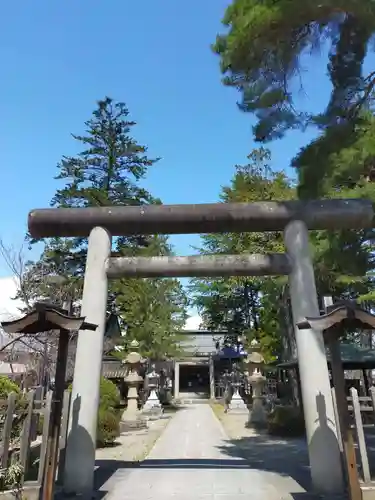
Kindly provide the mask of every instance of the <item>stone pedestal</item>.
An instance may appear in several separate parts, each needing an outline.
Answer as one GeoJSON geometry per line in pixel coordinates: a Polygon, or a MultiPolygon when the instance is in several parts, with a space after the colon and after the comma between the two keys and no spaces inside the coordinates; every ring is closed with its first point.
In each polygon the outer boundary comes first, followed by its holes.
{"type": "Polygon", "coordinates": [[[249,381],[252,387],[253,391],[253,401],[252,408],[249,414],[249,425],[253,427],[258,427],[262,428],[266,426],[267,422],[267,417],[266,412],[264,406],[264,401],[263,390],[266,382],[266,378],[258,371],[252,374],[249,378],[249,381]]]}
{"type": "Polygon", "coordinates": [[[143,408],[142,413],[146,416],[151,419],[161,417],[163,413],[163,409],[156,392],[156,390],[154,387],[151,391],[149,396],[143,408]]]}
{"type": "Polygon", "coordinates": [[[139,369],[141,365],[142,359],[139,353],[135,351],[138,348],[138,342],[132,341],[131,346],[134,351],[130,352],[126,358],[125,361],[129,368],[129,374],[124,378],[128,386],[128,398],[127,407],[123,413],[120,424],[120,431],[124,432],[128,430],[138,429],[147,427],[147,423],[138,408],[138,401],[139,397],[138,392],[138,388],[143,379],[139,374],[139,369]]]}
{"type": "Polygon", "coordinates": [[[239,388],[235,387],[233,395],[228,408],[229,411],[235,413],[247,413],[248,411],[247,407],[239,393],[239,388]]]}
{"type": "Polygon", "coordinates": [[[259,351],[260,347],[256,339],[253,339],[251,343],[251,348],[252,352],[248,355],[247,362],[248,370],[251,374],[248,379],[249,382],[252,388],[252,407],[249,413],[248,426],[262,428],[266,426],[267,422],[267,415],[264,406],[264,400],[263,391],[266,383],[266,379],[261,372],[261,367],[263,367],[265,362],[264,358],[259,351]]]}
{"type": "Polygon", "coordinates": [[[163,409],[159,399],[156,391],[158,386],[160,385],[160,376],[156,373],[154,365],[151,372],[146,375],[150,392],[149,396],[142,409],[142,413],[150,419],[156,419],[162,416],[163,412],[163,409]]]}

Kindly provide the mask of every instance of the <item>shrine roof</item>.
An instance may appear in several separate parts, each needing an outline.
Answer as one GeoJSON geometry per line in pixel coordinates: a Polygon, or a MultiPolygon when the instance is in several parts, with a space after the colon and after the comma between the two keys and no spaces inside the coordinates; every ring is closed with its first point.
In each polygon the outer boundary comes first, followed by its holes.
{"type": "Polygon", "coordinates": [[[124,378],[126,374],[126,369],[121,360],[109,355],[105,355],[107,356],[103,356],[102,365],[102,376],[107,379],[124,378]]]}
{"type": "MultiPolygon", "coordinates": [[[[351,343],[340,343],[341,359],[345,370],[370,369],[375,369],[375,349],[364,348],[351,343]]],[[[294,359],[277,364],[277,367],[283,369],[294,369],[298,364],[298,359],[294,359]]],[[[326,353],[328,364],[330,364],[330,356],[328,348],[326,348],[326,353]]]]}
{"type": "Polygon", "coordinates": [[[190,330],[184,330],[178,333],[181,336],[180,347],[185,355],[204,356],[209,356],[217,353],[216,345],[218,341],[221,343],[227,333],[226,331],[190,330]]]}

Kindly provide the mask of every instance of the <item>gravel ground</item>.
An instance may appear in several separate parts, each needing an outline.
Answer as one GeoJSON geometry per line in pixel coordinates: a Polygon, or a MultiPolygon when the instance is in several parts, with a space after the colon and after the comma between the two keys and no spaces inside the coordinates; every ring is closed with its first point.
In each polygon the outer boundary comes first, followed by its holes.
{"type": "Polygon", "coordinates": [[[122,434],[116,441],[115,446],[98,449],[96,452],[96,459],[100,461],[109,460],[119,460],[131,462],[143,460],[146,456],[167,425],[170,420],[169,415],[168,417],[148,422],[148,428],[135,431],[130,431],[122,434]]]}

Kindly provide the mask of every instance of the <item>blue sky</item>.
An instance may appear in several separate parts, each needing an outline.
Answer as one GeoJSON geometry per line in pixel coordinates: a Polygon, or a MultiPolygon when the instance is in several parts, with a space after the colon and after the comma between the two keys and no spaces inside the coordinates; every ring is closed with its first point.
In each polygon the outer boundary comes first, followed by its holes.
{"type": "MultiPolygon", "coordinates": [[[[221,28],[220,21],[229,0],[192,0],[188,2],[145,0],[135,2],[120,0],[70,0],[63,2],[40,0],[32,2],[13,0],[2,5],[2,28],[0,32],[0,55],[3,69],[0,84],[1,106],[0,135],[1,195],[0,200],[1,220],[0,235],[7,244],[21,245],[26,229],[27,214],[30,209],[47,206],[59,184],[52,178],[57,174],[56,166],[62,155],[77,153],[77,146],[70,133],[82,133],[84,121],[89,118],[97,100],[107,95],[127,103],[132,117],[138,124],[134,131],[135,139],[149,147],[149,154],[163,158],[148,175],[145,185],[165,203],[199,203],[216,201],[222,185],[231,179],[234,164],[243,163],[254,145],[251,136],[252,117],[241,113],[236,106],[237,92],[222,85],[218,59],[209,48],[221,28]]],[[[301,76],[305,89],[298,92],[297,101],[306,109],[318,111],[326,104],[330,88],[325,75],[326,58],[315,57],[308,60],[301,76]]],[[[314,131],[290,133],[286,138],[271,145],[274,168],[288,169],[290,159],[313,137],[314,131]]],[[[189,246],[199,244],[198,236],[182,236],[171,239],[180,255],[191,253],[189,246]]],[[[0,261],[0,276],[10,275],[5,264],[0,261]]]]}

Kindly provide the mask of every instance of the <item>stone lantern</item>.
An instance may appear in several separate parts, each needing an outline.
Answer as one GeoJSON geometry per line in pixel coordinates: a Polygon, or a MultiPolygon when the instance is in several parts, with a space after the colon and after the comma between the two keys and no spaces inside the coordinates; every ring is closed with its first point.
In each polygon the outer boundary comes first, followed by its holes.
{"type": "Polygon", "coordinates": [[[248,370],[250,374],[248,380],[252,387],[253,393],[253,398],[252,409],[249,415],[249,425],[257,427],[261,427],[265,426],[267,420],[266,413],[264,406],[264,399],[263,392],[266,382],[266,377],[262,374],[261,369],[264,365],[264,359],[259,350],[259,343],[254,339],[251,343],[251,352],[247,359],[248,370]]]}
{"type": "Polygon", "coordinates": [[[147,400],[144,405],[143,409],[143,413],[149,415],[149,418],[158,418],[163,414],[162,406],[160,402],[156,391],[160,386],[160,375],[156,372],[155,365],[153,364],[150,372],[146,374],[147,381],[147,385],[149,389],[149,395],[147,400]]]}
{"type": "Polygon", "coordinates": [[[139,373],[142,365],[144,361],[138,351],[139,347],[139,343],[135,340],[133,340],[130,345],[131,349],[124,361],[128,369],[128,373],[124,379],[128,387],[127,402],[127,407],[123,413],[121,420],[120,427],[121,431],[124,431],[132,429],[138,429],[147,427],[147,424],[138,408],[138,401],[139,397],[138,390],[139,386],[143,380],[139,373]]]}
{"type": "Polygon", "coordinates": [[[247,412],[247,407],[241,396],[239,391],[241,386],[243,382],[243,376],[237,366],[235,365],[233,370],[230,375],[230,380],[233,391],[233,395],[230,402],[228,409],[232,412],[238,413],[242,413],[247,412]]]}

